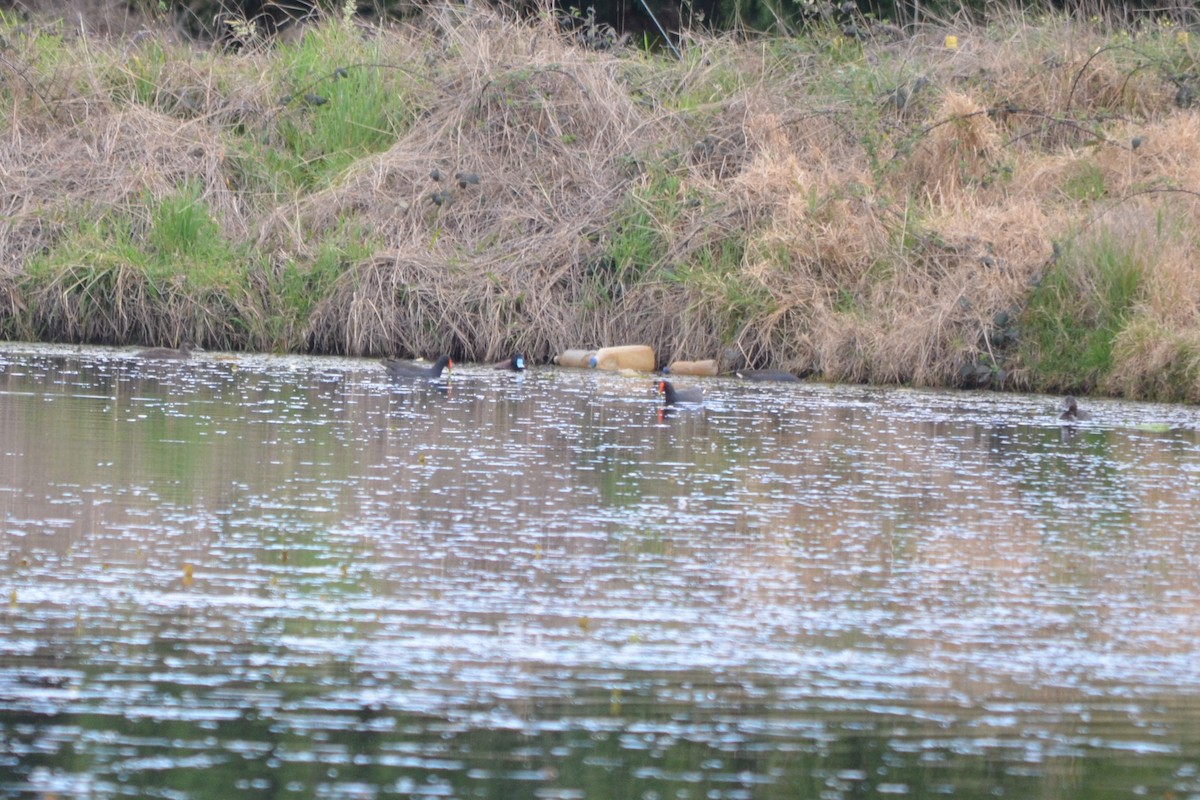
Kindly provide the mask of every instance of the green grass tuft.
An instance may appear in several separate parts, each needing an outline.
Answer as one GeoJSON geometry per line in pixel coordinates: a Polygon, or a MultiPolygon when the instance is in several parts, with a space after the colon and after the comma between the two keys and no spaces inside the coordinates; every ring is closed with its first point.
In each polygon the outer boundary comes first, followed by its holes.
{"type": "Polygon", "coordinates": [[[329,23],[308,33],[298,45],[283,48],[278,61],[278,82],[281,92],[280,104],[273,117],[274,126],[266,145],[251,137],[240,142],[247,157],[263,161],[280,179],[271,182],[297,190],[324,186],[362,156],[387,148],[414,118],[418,107],[408,84],[412,73],[386,63],[378,49],[358,38],[353,29],[329,23]]]}
{"type": "Polygon", "coordinates": [[[680,176],[665,163],[652,165],[644,174],[641,181],[627,196],[611,227],[611,233],[602,256],[594,262],[590,271],[596,298],[602,303],[615,301],[646,276],[664,266],[671,244],[677,221],[683,210],[682,186],[680,176]]]}
{"type": "Polygon", "coordinates": [[[1129,310],[1137,298],[1145,269],[1135,250],[1120,242],[1111,233],[1102,233],[1094,238],[1067,246],[1031,296],[1022,327],[1023,359],[1036,372],[1035,386],[1051,391],[1088,391],[1095,387],[1113,367],[1113,342],[1126,322],[1129,310]]]}

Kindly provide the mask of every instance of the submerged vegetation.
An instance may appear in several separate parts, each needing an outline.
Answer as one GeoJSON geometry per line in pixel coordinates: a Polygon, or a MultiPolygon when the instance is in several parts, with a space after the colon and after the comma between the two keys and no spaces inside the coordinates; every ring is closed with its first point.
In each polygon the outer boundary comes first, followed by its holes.
{"type": "Polygon", "coordinates": [[[537,361],[571,345],[652,344],[662,360],[721,356],[832,380],[1090,392],[1200,403],[1200,37],[1164,20],[1123,29],[1051,15],[895,29],[864,18],[855,30],[818,26],[801,37],[684,36],[673,50],[658,52],[580,42],[548,19],[525,21],[448,4],[407,25],[367,27],[349,18],[329,18],[284,41],[251,40],[231,51],[179,43],[167,34],[111,39],[77,36],[67,26],[5,19],[0,24],[0,335],[10,338],[107,343],[198,343],[210,348],[399,355],[448,352],[463,360],[495,360],[520,349],[537,361]]]}

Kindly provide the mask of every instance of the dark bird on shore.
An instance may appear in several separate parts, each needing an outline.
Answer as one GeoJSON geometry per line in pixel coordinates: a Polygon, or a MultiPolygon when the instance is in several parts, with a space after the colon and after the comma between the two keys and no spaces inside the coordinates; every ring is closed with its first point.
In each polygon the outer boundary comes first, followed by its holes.
{"type": "Polygon", "coordinates": [[[665,405],[670,406],[682,403],[703,403],[703,394],[702,390],[698,388],[682,389],[676,389],[671,382],[663,380],[658,382],[658,393],[663,396],[665,405]]]}
{"type": "Polygon", "coordinates": [[[436,167],[431,170],[429,177],[436,182],[441,182],[442,176],[440,170],[436,167]]]}
{"type": "Polygon", "coordinates": [[[477,185],[480,183],[480,179],[477,174],[469,172],[458,172],[456,175],[459,187],[464,189],[469,185],[477,185]]]}
{"type": "Polygon", "coordinates": [[[1079,409],[1076,398],[1072,396],[1067,396],[1063,402],[1063,411],[1059,416],[1060,420],[1072,421],[1089,419],[1091,415],[1089,412],[1079,409]]]}
{"type": "Polygon", "coordinates": [[[185,341],[179,348],[161,347],[154,347],[142,350],[137,353],[138,358],[150,360],[189,360],[193,351],[193,345],[185,341]]]}
{"type": "Polygon", "coordinates": [[[445,368],[453,369],[453,360],[447,355],[443,355],[436,360],[432,366],[423,366],[409,362],[392,359],[384,359],[380,362],[385,366],[389,377],[400,379],[426,379],[431,380],[438,379],[445,368]]]}
{"type": "Polygon", "coordinates": [[[793,374],[789,372],[777,370],[740,370],[735,372],[736,376],[745,380],[760,382],[799,382],[799,378],[793,374]]]}
{"type": "Polygon", "coordinates": [[[524,371],[525,367],[525,359],[522,353],[518,353],[509,358],[494,365],[494,369],[501,370],[519,371],[524,371]]]}

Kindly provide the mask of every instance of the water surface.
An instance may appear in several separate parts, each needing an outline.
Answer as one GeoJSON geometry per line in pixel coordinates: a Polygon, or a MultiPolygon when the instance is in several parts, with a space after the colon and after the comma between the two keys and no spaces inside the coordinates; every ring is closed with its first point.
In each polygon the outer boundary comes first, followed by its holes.
{"type": "Polygon", "coordinates": [[[0,358],[0,797],[329,797],[632,798],[1077,797],[1200,797],[1200,450],[1195,409],[1090,400],[1091,421],[1064,427],[1051,397],[706,381],[705,407],[660,415],[651,379],[539,367],[521,375],[469,367],[438,383],[392,383],[374,361],[204,355],[185,365],[141,363],[127,351],[5,345],[0,358]]]}

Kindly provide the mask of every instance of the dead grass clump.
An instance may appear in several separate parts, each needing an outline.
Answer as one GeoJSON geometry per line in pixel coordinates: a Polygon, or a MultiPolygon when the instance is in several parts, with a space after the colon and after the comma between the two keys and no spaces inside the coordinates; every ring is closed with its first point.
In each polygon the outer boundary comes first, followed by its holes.
{"type": "Polygon", "coordinates": [[[177,190],[183,183],[197,181],[204,186],[204,195],[233,233],[243,228],[234,209],[236,203],[227,188],[223,145],[218,132],[201,125],[185,123],[140,105],[118,106],[104,100],[95,100],[79,125],[63,128],[49,124],[43,127],[24,124],[0,141],[0,158],[5,178],[0,189],[0,205],[6,212],[0,227],[0,239],[8,244],[0,254],[3,264],[14,271],[27,264],[31,255],[53,247],[62,224],[46,224],[46,220],[73,220],[82,212],[94,217],[109,208],[132,209],[177,190]]]}
{"type": "Polygon", "coordinates": [[[246,346],[247,328],[263,316],[260,308],[246,294],[215,291],[188,285],[183,279],[167,280],[152,275],[138,265],[113,261],[102,263],[92,262],[65,266],[40,279],[28,283],[24,293],[29,302],[20,312],[24,332],[34,338],[117,344],[132,343],[177,345],[188,341],[219,349],[234,349],[246,346]]]}
{"type": "MultiPolygon", "coordinates": [[[[1200,401],[1200,291],[1200,265],[1196,264],[1195,253],[1200,243],[1194,232],[1197,213],[1175,216],[1173,222],[1163,224],[1161,209],[1142,200],[1140,209],[1122,216],[1125,237],[1137,236],[1148,244],[1144,248],[1148,262],[1138,299],[1129,309],[1120,331],[1114,337],[1112,354],[1113,368],[1105,377],[1103,388],[1107,391],[1128,396],[1192,402],[1200,401]],[[1136,224],[1136,233],[1127,229],[1136,224]]],[[[1200,199],[1194,199],[1192,212],[1200,211],[1200,199]]]]}
{"type": "MultiPolygon", "coordinates": [[[[538,264],[519,261],[511,254],[497,254],[496,260],[485,264],[479,259],[448,264],[443,251],[424,252],[409,246],[350,265],[311,315],[304,336],[312,350],[322,352],[428,355],[451,352],[469,360],[491,360],[519,350],[533,358],[544,359],[576,339],[578,320],[570,313],[572,305],[564,295],[580,284],[577,275],[547,272],[538,264]]],[[[528,243],[535,251],[539,242],[546,246],[542,251],[551,263],[572,264],[570,256],[550,249],[561,244],[545,236],[528,243]]]]}
{"type": "Polygon", "coordinates": [[[447,314],[447,304],[462,299],[453,292],[453,282],[445,280],[445,270],[431,259],[420,261],[406,260],[399,253],[390,258],[378,256],[351,266],[311,317],[309,335],[314,349],[320,352],[365,352],[388,353],[397,348],[407,354],[441,354],[458,348],[458,337],[465,331],[456,331],[447,314]],[[445,290],[438,292],[438,286],[446,286],[445,290]]]}
{"type": "Polygon", "coordinates": [[[763,234],[763,243],[768,247],[786,248],[793,270],[801,265],[809,277],[823,285],[853,290],[887,248],[890,220],[865,198],[843,196],[840,192],[824,195],[792,194],[779,210],[772,228],[763,234]]]}
{"type": "Polygon", "coordinates": [[[754,365],[770,363],[804,373],[824,372],[828,361],[821,355],[823,344],[832,331],[818,322],[823,308],[858,290],[888,238],[887,225],[865,193],[869,175],[851,172],[852,165],[830,163],[821,154],[821,139],[808,136],[797,141],[770,117],[751,117],[752,134],[747,138],[759,147],[755,156],[731,183],[739,212],[738,218],[749,235],[747,252],[737,268],[747,291],[767,301],[755,303],[736,343],[754,365]]]}
{"type": "MultiPolygon", "coordinates": [[[[1154,235],[1153,268],[1149,270],[1145,283],[1145,293],[1138,309],[1168,328],[1176,330],[1200,329],[1200,265],[1195,256],[1200,247],[1200,237],[1196,232],[1197,217],[1200,217],[1200,198],[1191,198],[1192,214],[1187,216],[1175,216],[1173,223],[1160,223],[1158,219],[1153,220],[1155,227],[1145,233],[1154,235]]],[[[1151,224],[1150,214],[1161,215],[1161,209],[1157,206],[1146,209],[1145,222],[1151,224]]]]}
{"type": "Polygon", "coordinates": [[[813,324],[823,335],[814,338],[812,352],[812,372],[831,380],[863,383],[871,381],[879,371],[873,353],[877,350],[879,327],[858,314],[823,308],[814,315],[813,324]]]}
{"type": "Polygon", "coordinates": [[[1065,91],[1060,105],[1050,107],[1060,109],[1064,112],[1083,115],[1090,118],[1105,114],[1120,113],[1147,117],[1161,112],[1169,108],[1172,92],[1166,91],[1166,82],[1153,69],[1149,70],[1134,47],[1100,45],[1085,56],[1081,54],[1058,70],[1064,79],[1062,87],[1065,91]]]}
{"type": "Polygon", "coordinates": [[[1036,271],[1041,269],[1050,253],[1050,246],[1045,232],[1057,226],[1057,222],[1047,216],[1046,210],[1032,197],[1008,198],[1007,202],[990,202],[968,195],[960,197],[956,203],[943,205],[931,211],[923,223],[955,248],[964,261],[964,265],[984,276],[1028,281],[1036,271]]]}
{"type": "Polygon", "coordinates": [[[746,144],[741,168],[726,182],[713,187],[733,194],[740,206],[757,219],[763,210],[794,202],[797,197],[823,197],[844,189],[870,186],[874,183],[861,148],[850,145],[847,130],[827,115],[798,112],[782,115],[772,107],[781,104],[780,98],[764,95],[755,98],[741,118],[729,120],[728,124],[737,125],[746,144]]]}
{"type": "Polygon", "coordinates": [[[927,241],[919,246],[925,254],[905,260],[893,258],[874,267],[874,277],[852,295],[839,295],[835,303],[821,307],[813,323],[827,341],[817,351],[822,361],[816,366],[820,373],[833,379],[891,383],[901,382],[922,385],[948,385],[959,368],[964,344],[962,330],[978,330],[968,300],[970,294],[966,272],[954,268],[958,259],[942,248],[927,241]]]}
{"type": "MultiPolygon", "coordinates": [[[[636,104],[613,80],[617,60],[576,50],[538,31],[486,16],[441,16],[439,35],[469,56],[467,70],[453,72],[431,114],[415,123],[389,150],[360,161],[345,179],[270,218],[263,235],[290,249],[303,250],[307,240],[352,219],[378,239],[381,251],[398,254],[361,265],[358,276],[328,299],[310,325],[312,340],[352,353],[399,351],[421,353],[441,349],[443,333],[454,332],[455,351],[469,358],[497,358],[519,344],[539,354],[574,343],[587,331],[586,306],[571,308],[566,287],[589,284],[586,274],[595,256],[598,234],[609,228],[632,178],[656,170],[654,159],[666,131],[661,116],[636,104]],[[413,325],[413,313],[432,310],[436,325],[413,325]],[[395,265],[394,277],[360,280],[379,271],[383,262],[395,265]],[[566,301],[555,311],[547,300],[566,301]]],[[[606,306],[608,312],[621,317],[619,308],[606,306]]],[[[620,299],[599,297],[592,304],[620,299]]]]}
{"type": "Polygon", "coordinates": [[[834,211],[821,227],[804,223],[804,215],[780,216],[780,230],[792,232],[791,249],[782,248],[778,232],[768,250],[777,260],[752,267],[772,289],[773,307],[772,327],[789,330],[775,354],[796,371],[816,373],[832,380],[951,385],[962,383],[964,367],[981,361],[997,374],[1005,368],[1013,318],[1019,313],[1035,270],[1045,260],[1044,217],[1031,201],[1009,207],[977,205],[962,195],[957,206],[943,208],[918,226],[914,215],[906,231],[903,211],[880,213],[861,201],[830,204],[834,211]]]}
{"type": "Polygon", "coordinates": [[[1105,378],[1104,388],[1107,392],[1133,398],[1145,398],[1168,402],[1200,403],[1200,331],[1195,326],[1182,330],[1166,327],[1156,320],[1146,317],[1137,317],[1130,322],[1116,339],[1113,346],[1114,367],[1105,378]]]}
{"type": "Polygon", "coordinates": [[[924,196],[931,206],[941,205],[957,193],[979,186],[988,176],[1001,145],[1000,133],[991,115],[970,96],[955,92],[945,94],[935,117],[940,120],[929,134],[927,140],[916,144],[912,154],[905,162],[901,178],[904,187],[910,193],[924,196]]]}
{"type": "Polygon", "coordinates": [[[1059,146],[1081,145],[1094,138],[1112,116],[1154,118],[1172,112],[1175,88],[1171,80],[1177,70],[1172,53],[1162,50],[1161,43],[1167,32],[1159,31],[1141,41],[1125,33],[1113,34],[1094,22],[1083,22],[1067,16],[1046,16],[1033,25],[1021,16],[995,27],[975,49],[972,65],[976,71],[969,82],[978,85],[984,103],[999,112],[995,118],[1002,123],[1013,140],[1047,151],[1059,146]]]}
{"type": "MultiPolygon", "coordinates": [[[[146,105],[120,71],[133,69],[135,46],[108,47],[82,38],[68,42],[51,39],[44,33],[16,36],[13,55],[30,98],[22,114],[5,119],[7,133],[0,141],[0,168],[5,176],[0,191],[0,275],[7,293],[18,292],[23,302],[0,320],[7,335],[74,341],[161,343],[183,341],[247,345],[249,328],[262,316],[261,307],[236,287],[246,284],[246,269],[236,279],[207,284],[179,271],[173,278],[161,267],[175,260],[177,254],[152,252],[174,240],[162,211],[173,203],[182,208],[195,201],[204,207],[194,218],[221,222],[220,239],[245,236],[238,203],[229,187],[221,131],[200,122],[182,120],[146,105]]],[[[165,73],[180,53],[159,42],[153,51],[165,73]]]]}
{"type": "Polygon", "coordinates": [[[1096,166],[1103,172],[1106,192],[1112,198],[1122,198],[1145,190],[1179,188],[1194,190],[1200,187],[1200,114],[1177,114],[1148,124],[1126,125],[1114,131],[1112,146],[1100,148],[1095,153],[1096,166]]]}

